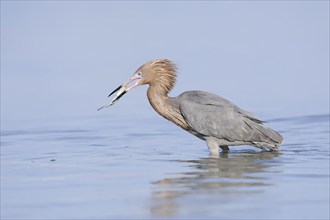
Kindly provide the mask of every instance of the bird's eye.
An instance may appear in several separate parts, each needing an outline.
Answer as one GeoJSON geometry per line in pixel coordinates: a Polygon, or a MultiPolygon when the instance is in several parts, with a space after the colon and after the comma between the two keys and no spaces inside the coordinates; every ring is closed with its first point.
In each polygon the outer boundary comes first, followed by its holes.
{"type": "Polygon", "coordinates": [[[137,75],[140,76],[143,74],[140,72],[138,72],[137,75]]]}

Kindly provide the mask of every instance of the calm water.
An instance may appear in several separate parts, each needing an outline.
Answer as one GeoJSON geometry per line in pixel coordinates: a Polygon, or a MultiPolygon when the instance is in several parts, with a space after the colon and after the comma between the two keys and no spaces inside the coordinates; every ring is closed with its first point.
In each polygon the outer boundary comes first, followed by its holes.
{"type": "Polygon", "coordinates": [[[210,158],[205,143],[158,117],[142,118],[118,116],[114,118],[104,117],[86,118],[58,121],[54,123],[32,123],[1,130],[1,219],[36,219],[159,218],[206,218],[231,219],[329,219],[329,115],[317,115],[269,120],[269,126],[281,132],[286,139],[279,153],[263,152],[253,147],[235,147],[227,154],[223,154],[218,158],[210,158]]]}

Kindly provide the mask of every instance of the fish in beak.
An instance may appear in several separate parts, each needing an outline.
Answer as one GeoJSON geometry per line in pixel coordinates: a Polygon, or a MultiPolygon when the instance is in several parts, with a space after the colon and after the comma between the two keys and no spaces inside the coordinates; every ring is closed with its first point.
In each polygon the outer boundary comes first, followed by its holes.
{"type": "Polygon", "coordinates": [[[101,109],[109,107],[116,103],[120,98],[130,90],[135,87],[139,85],[139,81],[141,80],[141,73],[139,72],[137,73],[136,73],[128,80],[118,87],[108,95],[108,97],[112,96],[115,92],[116,94],[116,95],[109,104],[107,104],[99,108],[97,111],[101,110],[101,109]]]}

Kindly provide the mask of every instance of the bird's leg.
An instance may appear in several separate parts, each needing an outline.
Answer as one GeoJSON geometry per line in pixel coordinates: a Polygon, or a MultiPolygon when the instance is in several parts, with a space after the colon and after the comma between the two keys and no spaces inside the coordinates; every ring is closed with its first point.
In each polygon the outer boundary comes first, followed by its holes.
{"type": "Polygon", "coordinates": [[[223,150],[221,151],[229,151],[229,147],[227,146],[221,146],[219,147],[223,150]]]}
{"type": "Polygon", "coordinates": [[[211,155],[219,155],[219,146],[216,142],[209,140],[205,140],[207,141],[207,145],[209,149],[211,155]]]}

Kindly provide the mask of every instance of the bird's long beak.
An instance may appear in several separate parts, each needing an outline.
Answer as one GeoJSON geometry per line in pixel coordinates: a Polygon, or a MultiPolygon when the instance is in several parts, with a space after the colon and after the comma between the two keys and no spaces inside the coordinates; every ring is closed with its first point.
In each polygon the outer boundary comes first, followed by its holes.
{"type": "Polygon", "coordinates": [[[126,93],[133,88],[139,85],[139,82],[141,78],[141,76],[136,73],[128,80],[121,85],[117,87],[114,91],[113,91],[107,96],[109,97],[115,93],[116,93],[116,95],[115,97],[110,103],[99,108],[98,111],[104,108],[106,108],[113,105],[116,102],[126,93]]]}

